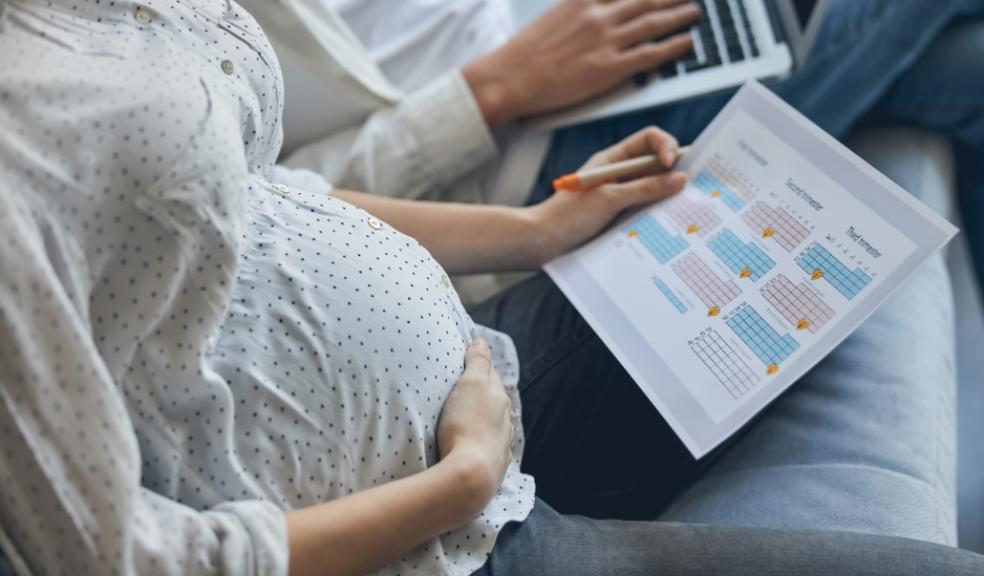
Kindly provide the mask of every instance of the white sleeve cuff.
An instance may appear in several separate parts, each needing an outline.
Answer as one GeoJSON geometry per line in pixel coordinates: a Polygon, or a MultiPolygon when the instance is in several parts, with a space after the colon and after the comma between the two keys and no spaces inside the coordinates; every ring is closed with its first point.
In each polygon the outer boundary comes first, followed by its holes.
{"type": "Polygon", "coordinates": [[[419,163],[417,168],[423,181],[442,187],[446,187],[464,175],[472,172],[495,157],[497,153],[497,145],[469,86],[460,72],[456,70],[443,76],[426,87],[411,94],[400,104],[401,111],[405,116],[405,124],[413,134],[416,140],[419,163]]]}
{"type": "Polygon", "coordinates": [[[235,522],[230,523],[221,528],[222,522],[216,522],[216,531],[221,537],[226,530],[232,531],[243,530],[245,538],[230,537],[224,541],[222,548],[224,558],[222,564],[226,568],[234,568],[234,573],[277,576],[287,576],[289,566],[289,552],[285,514],[270,503],[261,501],[240,501],[221,504],[213,508],[208,513],[214,520],[223,515],[228,514],[235,518],[235,522]]]}

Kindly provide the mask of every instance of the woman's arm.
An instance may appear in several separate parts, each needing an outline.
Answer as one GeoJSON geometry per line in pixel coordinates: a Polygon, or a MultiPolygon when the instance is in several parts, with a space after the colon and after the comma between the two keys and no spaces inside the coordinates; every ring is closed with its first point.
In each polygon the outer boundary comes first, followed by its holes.
{"type": "Polygon", "coordinates": [[[476,517],[498,490],[511,460],[509,448],[514,434],[510,417],[513,406],[498,375],[492,366],[490,349],[484,341],[475,341],[466,352],[464,371],[444,406],[437,431],[441,461],[424,472],[318,506],[286,513],[291,575],[355,575],[369,573],[438,535],[461,526],[476,517]]]}
{"type": "Polygon", "coordinates": [[[588,192],[558,192],[549,199],[534,207],[518,208],[401,200],[336,189],[335,195],[385,220],[404,233],[417,239],[449,272],[454,274],[505,271],[533,270],[596,235],[624,210],[636,205],[654,202],[679,191],[686,183],[686,175],[671,170],[679,155],[677,142],[673,137],[656,128],[647,128],[593,157],[586,166],[595,167],[647,154],[659,154],[664,167],[653,174],[630,181],[610,183],[588,192]]]}
{"type": "Polygon", "coordinates": [[[316,506],[286,513],[291,575],[356,575],[367,574],[436,536],[464,525],[478,514],[488,501],[489,481],[483,477],[482,468],[463,453],[451,453],[449,457],[423,472],[374,488],[316,506]]]}
{"type": "Polygon", "coordinates": [[[541,225],[530,211],[510,207],[406,200],[381,197],[363,193],[344,190],[334,190],[333,195],[373,214],[423,244],[450,274],[535,269],[542,261],[539,230],[541,225]]]}

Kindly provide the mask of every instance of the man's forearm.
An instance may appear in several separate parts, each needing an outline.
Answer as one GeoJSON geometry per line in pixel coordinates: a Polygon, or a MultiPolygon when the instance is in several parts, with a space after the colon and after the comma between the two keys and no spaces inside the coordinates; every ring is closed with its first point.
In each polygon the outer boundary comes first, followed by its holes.
{"type": "Polygon", "coordinates": [[[363,209],[389,223],[402,232],[418,240],[449,273],[457,274],[528,270],[537,269],[543,262],[544,249],[541,243],[540,224],[529,211],[510,207],[399,200],[337,189],[334,195],[363,209]]]}

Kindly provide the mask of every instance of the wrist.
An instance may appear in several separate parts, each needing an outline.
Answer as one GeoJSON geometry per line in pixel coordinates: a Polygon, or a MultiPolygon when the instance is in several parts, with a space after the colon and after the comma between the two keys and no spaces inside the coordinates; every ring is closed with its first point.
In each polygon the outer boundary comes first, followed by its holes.
{"type": "Polygon", "coordinates": [[[490,129],[495,129],[519,117],[518,104],[523,98],[516,89],[516,83],[510,79],[510,72],[501,73],[503,66],[498,64],[499,57],[498,53],[493,53],[472,62],[462,69],[462,75],[468,84],[483,116],[490,129]]]}
{"type": "Polygon", "coordinates": [[[545,201],[538,204],[517,209],[522,212],[521,216],[524,220],[526,230],[524,246],[527,251],[526,258],[530,262],[528,269],[538,269],[558,255],[556,247],[558,239],[554,233],[557,225],[551,226],[552,217],[549,204],[545,201]]]}
{"type": "Polygon", "coordinates": [[[471,449],[464,445],[455,448],[444,457],[437,466],[445,473],[452,498],[456,504],[455,509],[462,522],[470,521],[482,511],[498,490],[499,482],[488,459],[482,456],[482,451],[471,449]]]}

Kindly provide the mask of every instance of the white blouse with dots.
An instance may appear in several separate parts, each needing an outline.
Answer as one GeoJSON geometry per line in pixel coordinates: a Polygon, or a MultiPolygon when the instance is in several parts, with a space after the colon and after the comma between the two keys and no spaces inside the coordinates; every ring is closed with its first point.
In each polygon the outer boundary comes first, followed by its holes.
{"type": "Polygon", "coordinates": [[[523,439],[518,409],[516,353],[508,337],[472,324],[443,270],[419,244],[351,205],[330,197],[330,186],[318,176],[274,166],[281,142],[282,81],[276,58],[256,23],[231,0],[0,0],[0,503],[0,547],[36,574],[284,574],[289,564],[282,510],[310,506],[422,471],[436,462],[435,429],[444,402],[461,371],[465,347],[476,336],[487,338],[516,407],[514,461],[498,494],[476,521],[429,542],[382,571],[391,574],[468,574],[482,566],[503,524],[524,519],[533,505],[534,481],[518,471],[523,439]]]}

